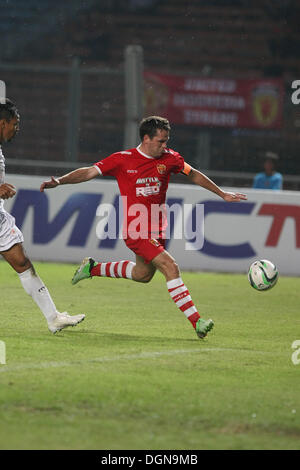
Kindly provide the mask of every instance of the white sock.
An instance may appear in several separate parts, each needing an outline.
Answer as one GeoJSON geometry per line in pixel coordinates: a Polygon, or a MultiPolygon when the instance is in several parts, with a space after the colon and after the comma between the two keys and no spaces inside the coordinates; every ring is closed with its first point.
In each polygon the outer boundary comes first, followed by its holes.
{"type": "Polygon", "coordinates": [[[18,273],[21,282],[24,289],[33,299],[42,312],[48,323],[53,321],[56,317],[58,312],[57,313],[56,307],[53,301],[47,288],[37,274],[34,274],[31,268],[22,273],[18,273]]]}

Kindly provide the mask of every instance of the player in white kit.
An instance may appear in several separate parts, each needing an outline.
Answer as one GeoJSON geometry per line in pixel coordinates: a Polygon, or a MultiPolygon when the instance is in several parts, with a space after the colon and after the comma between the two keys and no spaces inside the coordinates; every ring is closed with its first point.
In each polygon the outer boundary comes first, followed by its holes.
{"type": "Polygon", "coordinates": [[[23,246],[24,239],[22,233],[15,224],[15,219],[4,208],[4,200],[13,197],[16,193],[16,189],[10,184],[5,182],[5,160],[2,151],[2,144],[9,142],[15,136],[19,129],[19,123],[20,119],[18,111],[15,105],[7,98],[4,103],[0,103],[0,253],[3,257],[12,267],[17,273],[24,289],[33,299],[42,312],[48,324],[49,329],[53,334],[69,326],[74,326],[84,320],[85,314],[71,316],[64,312],[62,313],[58,312],[47,288],[37,274],[31,262],[25,253],[23,246]]]}

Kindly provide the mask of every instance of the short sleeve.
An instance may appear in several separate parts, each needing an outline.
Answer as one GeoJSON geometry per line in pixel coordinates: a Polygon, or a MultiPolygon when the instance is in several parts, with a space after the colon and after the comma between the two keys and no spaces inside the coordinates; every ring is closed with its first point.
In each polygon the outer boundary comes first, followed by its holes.
{"type": "Polygon", "coordinates": [[[115,153],[99,161],[92,166],[94,166],[98,169],[99,173],[103,175],[103,176],[107,175],[112,176],[117,176],[118,173],[120,169],[121,163],[121,161],[119,153],[115,153]]]}
{"type": "Polygon", "coordinates": [[[181,172],[184,168],[184,159],[179,153],[175,152],[174,153],[172,156],[172,167],[171,172],[176,174],[181,172]]]}

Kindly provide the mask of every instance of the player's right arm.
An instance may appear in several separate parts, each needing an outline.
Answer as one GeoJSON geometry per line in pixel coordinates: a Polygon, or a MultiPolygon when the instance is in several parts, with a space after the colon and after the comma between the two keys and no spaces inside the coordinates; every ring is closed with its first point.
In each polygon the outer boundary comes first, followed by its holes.
{"type": "Polygon", "coordinates": [[[43,182],[40,187],[40,191],[42,192],[46,189],[56,188],[58,185],[69,184],[75,184],[87,181],[99,176],[99,172],[95,166],[89,167],[83,167],[75,170],[58,178],[52,176],[51,179],[43,182]]]}

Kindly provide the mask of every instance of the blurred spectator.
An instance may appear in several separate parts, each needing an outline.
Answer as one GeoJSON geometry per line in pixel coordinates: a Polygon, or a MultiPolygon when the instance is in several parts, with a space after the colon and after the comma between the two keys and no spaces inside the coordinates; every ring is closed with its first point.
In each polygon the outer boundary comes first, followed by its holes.
{"type": "Polygon", "coordinates": [[[253,188],[258,189],[269,189],[278,190],[282,189],[282,175],[278,172],[276,172],[275,165],[278,159],[278,155],[272,152],[266,152],[265,156],[264,165],[264,172],[259,173],[255,176],[253,184],[253,188]]]}

